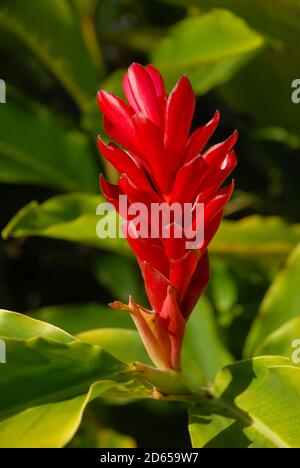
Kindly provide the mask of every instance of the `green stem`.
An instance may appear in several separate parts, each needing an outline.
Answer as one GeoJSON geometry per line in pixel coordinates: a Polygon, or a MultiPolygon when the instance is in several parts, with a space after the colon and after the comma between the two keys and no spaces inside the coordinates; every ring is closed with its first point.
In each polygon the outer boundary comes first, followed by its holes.
{"type": "Polygon", "coordinates": [[[95,24],[93,16],[86,14],[81,17],[81,28],[84,41],[89,52],[95,67],[101,76],[105,76],[106,72],[106,67],[101,48],[98,42],[98,39],[96,31],[95,24]]]}
{"type": "Polygon", "coordinates": [[[181,372],[170,370],[160,370],[135,361],[133,365],[133,371],[136,379],[140,381],[144,385],[149,387],[149,385],[153,387],[155,396],[159,399],[177,400],[184,401],[188,400],[189,401],[202,399],[206,399],[211,397],[207,389],[197,388],[186,379],[181,372]]]}

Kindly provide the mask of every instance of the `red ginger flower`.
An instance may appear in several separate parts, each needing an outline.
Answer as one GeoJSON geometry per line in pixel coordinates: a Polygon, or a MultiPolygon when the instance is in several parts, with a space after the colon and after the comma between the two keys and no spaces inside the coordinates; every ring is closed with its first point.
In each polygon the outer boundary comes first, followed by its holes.
{"type": "MultiPolygon", "coordinates": [[[[99,138],[98,142],[101,153],[121,174],[117,185],[112,185],[101,176],[100,185],[105,198],[120,212],[119,195],[127,195],[129,204],[140,202],[148,207],[153,203],[192,203],[192,226],[196,226],[197,216],[196,203],[204,203],[204,242],[196,249],[186,249],[186,237],[176,238],[174,234],[167,238],[136,238],[130,224],[131,216],[127,213],[121,213],[126,220],[123,226],[129,243],[138,260],[144,278],[146,290],[152,310],[148,310],[136,304],[131,297],[128,306],[116,301],[111,307],[129,310],[150,357],[158,368],[180,370],[180,356],[186,322],[209,279],[209,264],[207,247],[219,227],[225,206],[233,193],[233,183],[220,189],[223,183],[236,166],[236,157],[232,149],[238,139],[236,131],[225,141],[210,148],[203,152],[204,148],[219,123],[218,111],[207,124],[198,128],[190,135],[190,130],[195,108],[195,96],[188,78],[183,76],[168,97],[161,74],[151,65],[144,67],[138,64],[132,64],[124,78],[123,87],[129,105],[117,97],[104,91],[98,92],[98,104],[104,115],[104,130],[122,149],[112,143],[106,144],[99,138]]],[[[147,217],[147,223],[151,224],[151,219],[147,217]]]]}

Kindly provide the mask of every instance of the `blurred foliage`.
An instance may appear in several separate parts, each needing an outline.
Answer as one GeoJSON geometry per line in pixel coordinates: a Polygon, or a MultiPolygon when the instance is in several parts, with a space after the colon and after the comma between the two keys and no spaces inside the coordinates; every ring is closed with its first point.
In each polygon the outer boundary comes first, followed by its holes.
{"type": "Polygon", "coordinates": [[[6,395],[0,410],[0,446],[103,447],[185,447],[190,445],[185,407],[168,403],[125,400],[95,399],[109,388],[101,383],[90,387],[90,380],[106,371],[110,365],[123,366],[116,359],[148,361],[131,320],[125,312],[112,311],[105,305],[116,298],[126,300],[130,293],[140,302],[147,305],[139,271],[124,240],[99,239],[94,231],[99,220],[96,209],[102,198],[98,191],[98,176],[101,171],[113,180],[115,175],[97,153],[96,136],[103,130],[95,96],[100,87],[122,95],[121,80],[125,68],[133,61],[152,62],[164,73],[169,90],[181,74],[188,74],[198,96],[194,126],[207,122],[217,107],[221,114],[221,123],[212,143],[226,138],[233,128],[239,128],[238,167],[235,172],[237,190],[227,209],[227,216],[211,246],[211,281],[188,324],[183,356],[184,367],[188,378],[195,384],[214,385],[229,409],[224,413],[218,408],[198,405],[190,415],[192,441],[196,446],[249,445],[250,438],[257,445],[295,445],[297,429],[287,423],[298,418],[290,413],[289,404],[300,396],[291,390],[299,387],[298,373],[292,368],[288,374],[286,360],[273,362],[271,358],[254,358],[251,370],[248,364],[235,364],[217,375],[219,369],[245,356],[279,355],[290,359],[292,341],[300,337],[299,312],[300,299],[299,248],[300,239],[299,186],[300,106],[291,102],[291,82],[299,76],[300,0],[42,0],[0,0],[0,37],[1,77],[7,84],[7,104],[0,104],[0,156],[1,226],[4,240],[0,244],[0,295],[2,307],[24,313],[24,317],[1,314],[0,336],[6,336],[18,366],[9,370],[1,385],[1,395],[6,395]],[[241,412],[250,412],[277,435],[272,440],[257,425],[241,419],[230,425],[236,409],[228,375],[238,384],[244,378],[237,401],[241,412]],[[279,428],[274,412],[260,414],[254,402],[261,398],[260,382],[267,384],[266,403],[287,417],[279,428]],[[21,363],[30,380],[27,392],[16,394],[21,363]],[[35,364],[46,355],[50,365],[42,383],[35,364]],[[95,344],[114,355],[95,364],[95,344]],[[63,390],[64,401],[57,402],[45,387],[50,383],[54,392],[63,390]],[[95,374],[88,376],[87,361],[95,365],[95,374]],[[83,385],[80,396],[72,388],[79,383],[83,385]],[[76,359],[76,372],[67,366],[76,359]],[[60,381],[56,376],[58,371],[66,377],[60,381]],[[45,323],[32,321],[27,315],[45,323]],[[223,439],[217,436],[222,428],[223,439]]]}

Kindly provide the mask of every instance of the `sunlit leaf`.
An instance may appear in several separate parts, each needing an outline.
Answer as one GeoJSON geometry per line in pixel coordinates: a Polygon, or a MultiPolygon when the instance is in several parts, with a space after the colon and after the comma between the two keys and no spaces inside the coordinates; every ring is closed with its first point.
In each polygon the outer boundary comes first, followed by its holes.
{"type": "Polygon", "coordinates": [[[149,365],[153,365],[145,349],[138,332],[135,330],[112,328],[103,328],[88,331],[78,334],[77,337],[81,340],[93,345],[97,345],[117,358],[125,362],[139,361],[149,365]]]}
{"type": "MultiPolygon", "coordinates": [[[[256,352],[256,348],[260,346],[269,335],[281,327],[287,322],[295,318],[300,316],[300,247],[298,246],[291,255],[284,269],[278,274],[267,293],[261,305],[259,313],[253,325],[247,340],[245,348],[245,355],[248,356],[256,352]]],[[[289,342],[292,343],[292,334],[289,342]]]]}
{"type": "Polygon", "coordinates": [[[159,43],[152,53],[152,62],[158,66],[166,78],[168,86],[174,85],[175,81],[180,75],[185,74],[189,76],[196,92],[202,93],[229,79],[237,69],[247,61],[263,45],[263,39],[258,33],[250,29],[245,22],[228,11],[222,10],[216,10],[203,15],[190,17],[173,26],[169,35],[159,43]]]}
{"type": "Polygon", "coordinates": [[[300,367],[292,366],[288,359],[276,357],[262,357],[238,363],[230,366],[218,374],[213,390],[215,398],[201,402],[190,410],[190,430],[193,446],[199,448],[297,448],[300,443],[300,434],[298,428],[298,423],[300,415],[300,367]]]}
{"type": "Polygon", "coordinates": [[[125,312],[111,309],[104,305],[96,303],[87,303],[85,304],[73,304],[50,306],[29,312],[30,316],[35,319],[50,323],[74,335],[83,332],[99,328],[123,328],[127,329],[134,328],[133,322],[129,314],[125,312]]]}
{"type": "MultiPolygon", "coordinates": [[[[30,203],[21,210],[11,221],[2,234],[4,238],[8,237],[39,236],[78,242],[93,247],[97,247],[109,250],[117,250],[120,252],[129,250],[124,239],[104,238],[97,237],[96,230],[97,224],[100,220],[101,216],[96,215],[96,210],[99,204],[104,201],[103,197],[86,193],[73,193],[54,197],[41,204],[34,202],[30,203]]],[[[112,226],[116,226],[115,219],[115,212],[111,210],[104,222],[112,221],[112,226]]]]}
{"type": "Polygon", "coordinates": [[[116,384],[129,379],[127,366],[107,353],[97,346],[90,345],[70,336],[50,325],[35,321],[22,315],[6,311],[1,311],[0,335],[4,340],[6,348],[6,364],[1,366],[0,390],[1,394],[0,411],[0,420],[4,418],[33,406],[61,401],[80,395],[86,394],[92,384],[98,381],[111,381],[116,384]]]}
{"type": "Polygon", "coordinates": [[[262,355],[279,355],[284,356],[290,359],[295,363],[300,363],[300,316],[295,318],[288,321],[269,335],[255,350],[253,354],[257,356],[262,355]]]}

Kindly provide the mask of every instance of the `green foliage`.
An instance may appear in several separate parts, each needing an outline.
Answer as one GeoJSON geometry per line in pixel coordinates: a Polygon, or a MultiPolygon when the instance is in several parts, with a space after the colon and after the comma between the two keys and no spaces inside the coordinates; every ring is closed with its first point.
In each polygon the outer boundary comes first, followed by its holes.
{"type": "Polygon", "coordinates": [[[93,97],[97,80],[95,70],[80,33],[80,29],[67,0],[46,0],[42,2],[31,0],[24,2],[20,0],[2,0],[0,11],[0,25],[12,34],[40,61],[47,71],[53,75],[69,94],[80,108],[85,109],[93,97]]]}
{"type": "MultiPolygon", "coordinates": [[[[271,340],[276,342],[276,335],[279,341],[285,337],[285,348],[289,346],[290,354],[292,349],[291,346],[293,336],[297,332],[297,327],[294,328],[295,322],[290,326],[290,320],[300,317],[300,294],[299,289],[300,267],[300,249],[299,245],[293,252],[288,260],[287,264],[274,280],[263,301],[258,315],[250,332],[246,345],[245,351],[246,355],[257,354],[256,348],[262,346],[263,349],[266,344],[264,340],[271,340]]],[[[270,350],[270,342],[268,348],[270,350]]]]}
{"type": "Polygon", "coordinates": [[[74,304],[51,306],[45,307],[38,310],[31,311],[29,314],[32,318],[46,322],[47,322],[68,332],[74,335],[87,331],[99,328],[132,328],[133,324],[130,316],[122,311],[111,310],[106,305],[95,303],[89,303],[87,304],[74,304]]]}
{"type": "Polygon", "coordinates": [[[207,402],[202,402],[190,410],[190,431],[194,447],[219,448],[299,448],[300,438],[298,427],[298,422],[300,415],[300,397],[299,393],[300,375],[299,367],[290,365],[290,360],[278,357],[264,357],[242,362],[226,368],[218,374],[213,390],[215,398],[207,402]]]}
{"type": "MultiPolygon", "coordinates": [[[[66,240],[75,242],[79,242],[88,246],[102,248],[110,250],[129,250],[125,245],[125,241],[121,239],[104,239],[97,236],[96,231],[97,222],[101,219],[96,213],[97,207],[104,199],[99,195],[93,195],[86,193],[74,193],[62,195],[51,198],[40,205],[36,202],[31,202],[20,211],[11,221],[3,232],[3,237],[6,238],[9,236],[20,237],[32,235],[66,240]]],[[[115,212],[111,210],[111,217],[116,217],[115,212]]],[[[106,222],[110,223],[108,217],[106,222]]]]}
{"type": "Polygon", "coordinates": [[[65,191],[74,191],[78,190],[93,192],[97,191],[97,167],[90,150],[89,143],[85,135],[79,132],[65,132],[58,124],[51,115],[44,113],[33,114],[12,103],[6,103],[5,112],[0,112],[0,178],[1,182],[25,183],[35,184],[65,191]]]}
{"type": "Polygon", "coordinates": [[[250,28],[236,16],[224,10],[216,10],[205,15],[188,18],[171,29],[170,34],[154,50],[151,61],[163,71],[169,87],[183,74],[189,75],[195,90],[200,93],[206,92],[213,87],[229,79],[240,66],[246,62],[263,43],[262,37],[250,28]]]}

